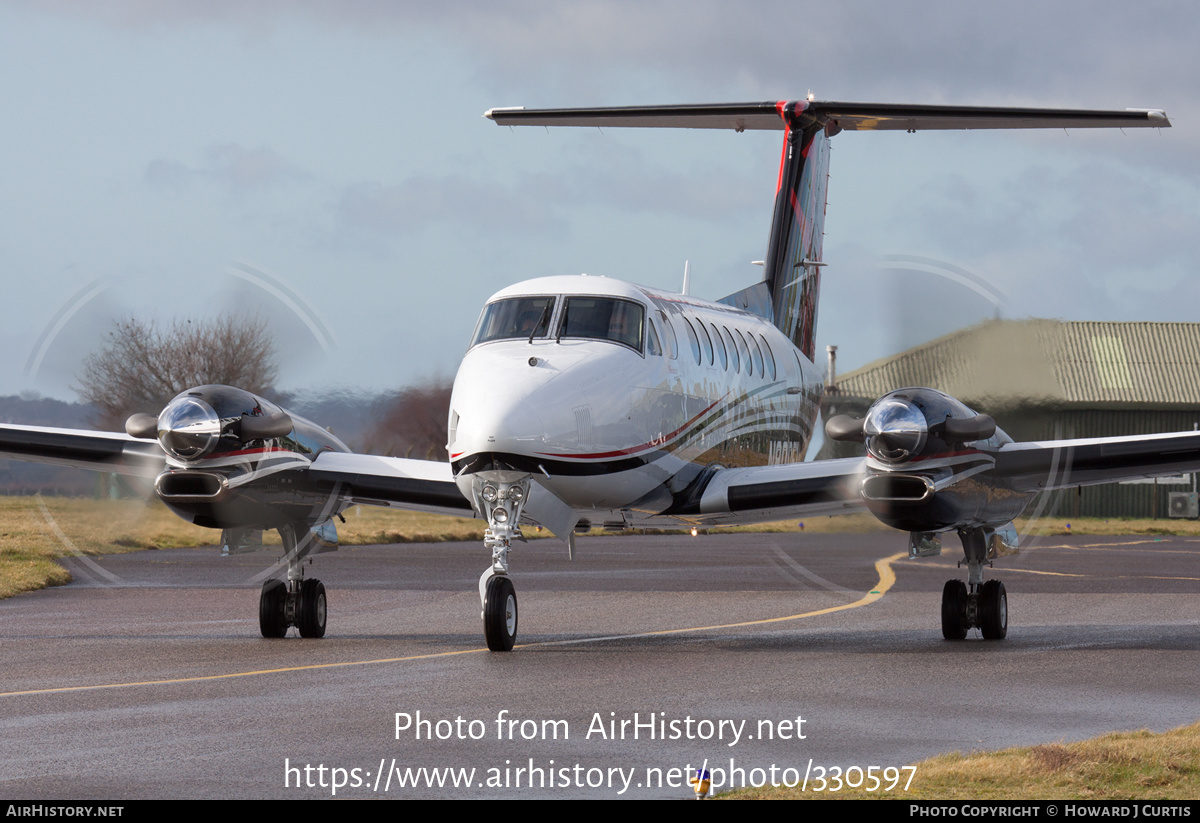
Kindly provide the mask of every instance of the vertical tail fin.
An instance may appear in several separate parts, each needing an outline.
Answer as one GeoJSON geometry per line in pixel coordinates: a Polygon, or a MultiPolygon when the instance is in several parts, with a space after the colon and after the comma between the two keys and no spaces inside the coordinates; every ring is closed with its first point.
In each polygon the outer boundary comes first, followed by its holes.
{"type": "Polygon", "coordinates": [[[764,278],[771,295],[774,323],[810,360],[814,359],[816,319],[820,282],[820,274],[829,156],[829,140],[825,126],[809,117],[801,120],[799,114],[807,104],[780,102],[777,109],[786,126],[764,274],[764,278]]]}
{"type": "Polygon", "coordinates": [[[484,115],[501,125],[701,128],[732,129],[736,131],[784,128],[785,137],[763,281],[720,300],[771,319],[811,361],[814,353],[830,138],[841,131],[978,129],[1142,127],[1171,127],[1164,111],[1154,109],[1094,110],[858,103],[809,101],[601,108],[542,109],[494,108],[484,115]]]}

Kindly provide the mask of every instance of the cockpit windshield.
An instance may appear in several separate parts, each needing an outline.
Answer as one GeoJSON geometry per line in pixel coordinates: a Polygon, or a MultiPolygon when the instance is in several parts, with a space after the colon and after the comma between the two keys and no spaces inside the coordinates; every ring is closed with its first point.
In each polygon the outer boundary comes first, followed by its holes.
{"type": "Polygon", "coordinates": [[[547,296],[510,298],[496,301],[486,306],[478,323],[472,346],[496,340],[545,337],[548,333],[555,297],[547,296]]]}
{"type": "Polygon", "coordinates": [[[643,349],[644,319],[644,310],[641,304],[632,301],[610,297],[570,296],[566,300],[560,327],[559,338],[587,338],[608,340],[629,346],[640,353],[643,349]]]}

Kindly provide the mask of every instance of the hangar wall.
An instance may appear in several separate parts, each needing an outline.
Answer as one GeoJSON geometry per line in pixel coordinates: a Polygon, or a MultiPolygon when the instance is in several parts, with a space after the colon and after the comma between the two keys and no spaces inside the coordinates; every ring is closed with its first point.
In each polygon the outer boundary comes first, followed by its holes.
{"type": "MultiPolygon", "coordinates": [[[[1018,321],[994,320],[963,329],[840,376],[827,389],[822,405],[824,419],[839,412],[862,414],[874,399],[890,390],[910,386],[927,386],[952,394],[976,410],[990,414],[1017,441],[1109,436],[1191,430],[1200,424],[1200,324],[1078,322],[1032,319],[1018,321]]],[[[1193,491],[1192,477],[1181,483],[1112,484],[1048,493],[1042,511],[1058,516],[1119,517],[1167,517],[1170,491],[1193,491]]],[[[846,456],[855,452],[856,444],[826,443],[820,457],[846,456]]]]}

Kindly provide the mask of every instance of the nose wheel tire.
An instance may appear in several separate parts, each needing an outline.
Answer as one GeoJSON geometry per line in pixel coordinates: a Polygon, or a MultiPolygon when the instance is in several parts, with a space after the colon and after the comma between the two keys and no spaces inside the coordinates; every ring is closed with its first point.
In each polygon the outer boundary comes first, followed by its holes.
{"type": "Polygon", "coordinates": [[[308,638],[320,638],[324,636],[326,629],[327,604],[325,586],[317,579],[306,579],[301,583],[298,622],[298,627],[301,637],[308,638]]]}
{"type": "Polygon", "coordinates": [[[517,600],[513,584],[507,576],[498,575],[491,578],[487,585],[483,610],[484,632],[488,648],[492,651],[511,651],[515,643],[518,623],[517,600]]]}
{"type": "Polygon", "coordinates": [[[960,580],[948,580],[943,588],[941,613],[943,637],[947,640],[964,640],[968,630],[967,607],[968,597],[966,584],[960,580]]]}
{"type": "Polygon", "coordinates": [[[260,596],[260,609],[259,614],[261,635],[265,638],[283,638],[286,634],[288,626],[285,611],[287,592],[285,584],[280,579],[272,579],[264,582],[260,596]]]}
{"type": "Polygon", "coordinates": [[[1007,631],[1007,602],[1005,588],[1002,582],[998,580],[989,580],[984,583],[980,592],[980,627],[984,639],[996,640],[1005,638],[1007,631]]]}

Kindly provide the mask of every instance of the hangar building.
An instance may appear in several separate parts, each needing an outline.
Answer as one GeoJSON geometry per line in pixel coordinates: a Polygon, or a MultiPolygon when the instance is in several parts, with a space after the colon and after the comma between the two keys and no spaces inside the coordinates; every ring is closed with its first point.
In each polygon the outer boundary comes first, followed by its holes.
{"type": "MultiPolygon", "coordinates": [[[[873,400],[888,391],[908,386],[929,386],[956,397],[976,410],[994,416],[998,425],[1017,441],[1094,437],[1191,430],[1200,426],[1200,323],[1072,322],[1042,319],[1019,320],[994,320],[963,329],[841,376],[835,375],[823,401],[823,419],[842,411],[862,415],[873,400]]],[[[1194,492],[1194,479],[1191,475],[1135,484],[1113,484],[1051,493],[1047,515],[1102,517],[1168,517],[1172,504],[1172,492],[1194,492]]],[[[856,445],[827,442],[821,456],[843,456],[856,445]]],[[[1174,514],[1179,517],[1188,501],[1174,497],[1174,514]]]]}

